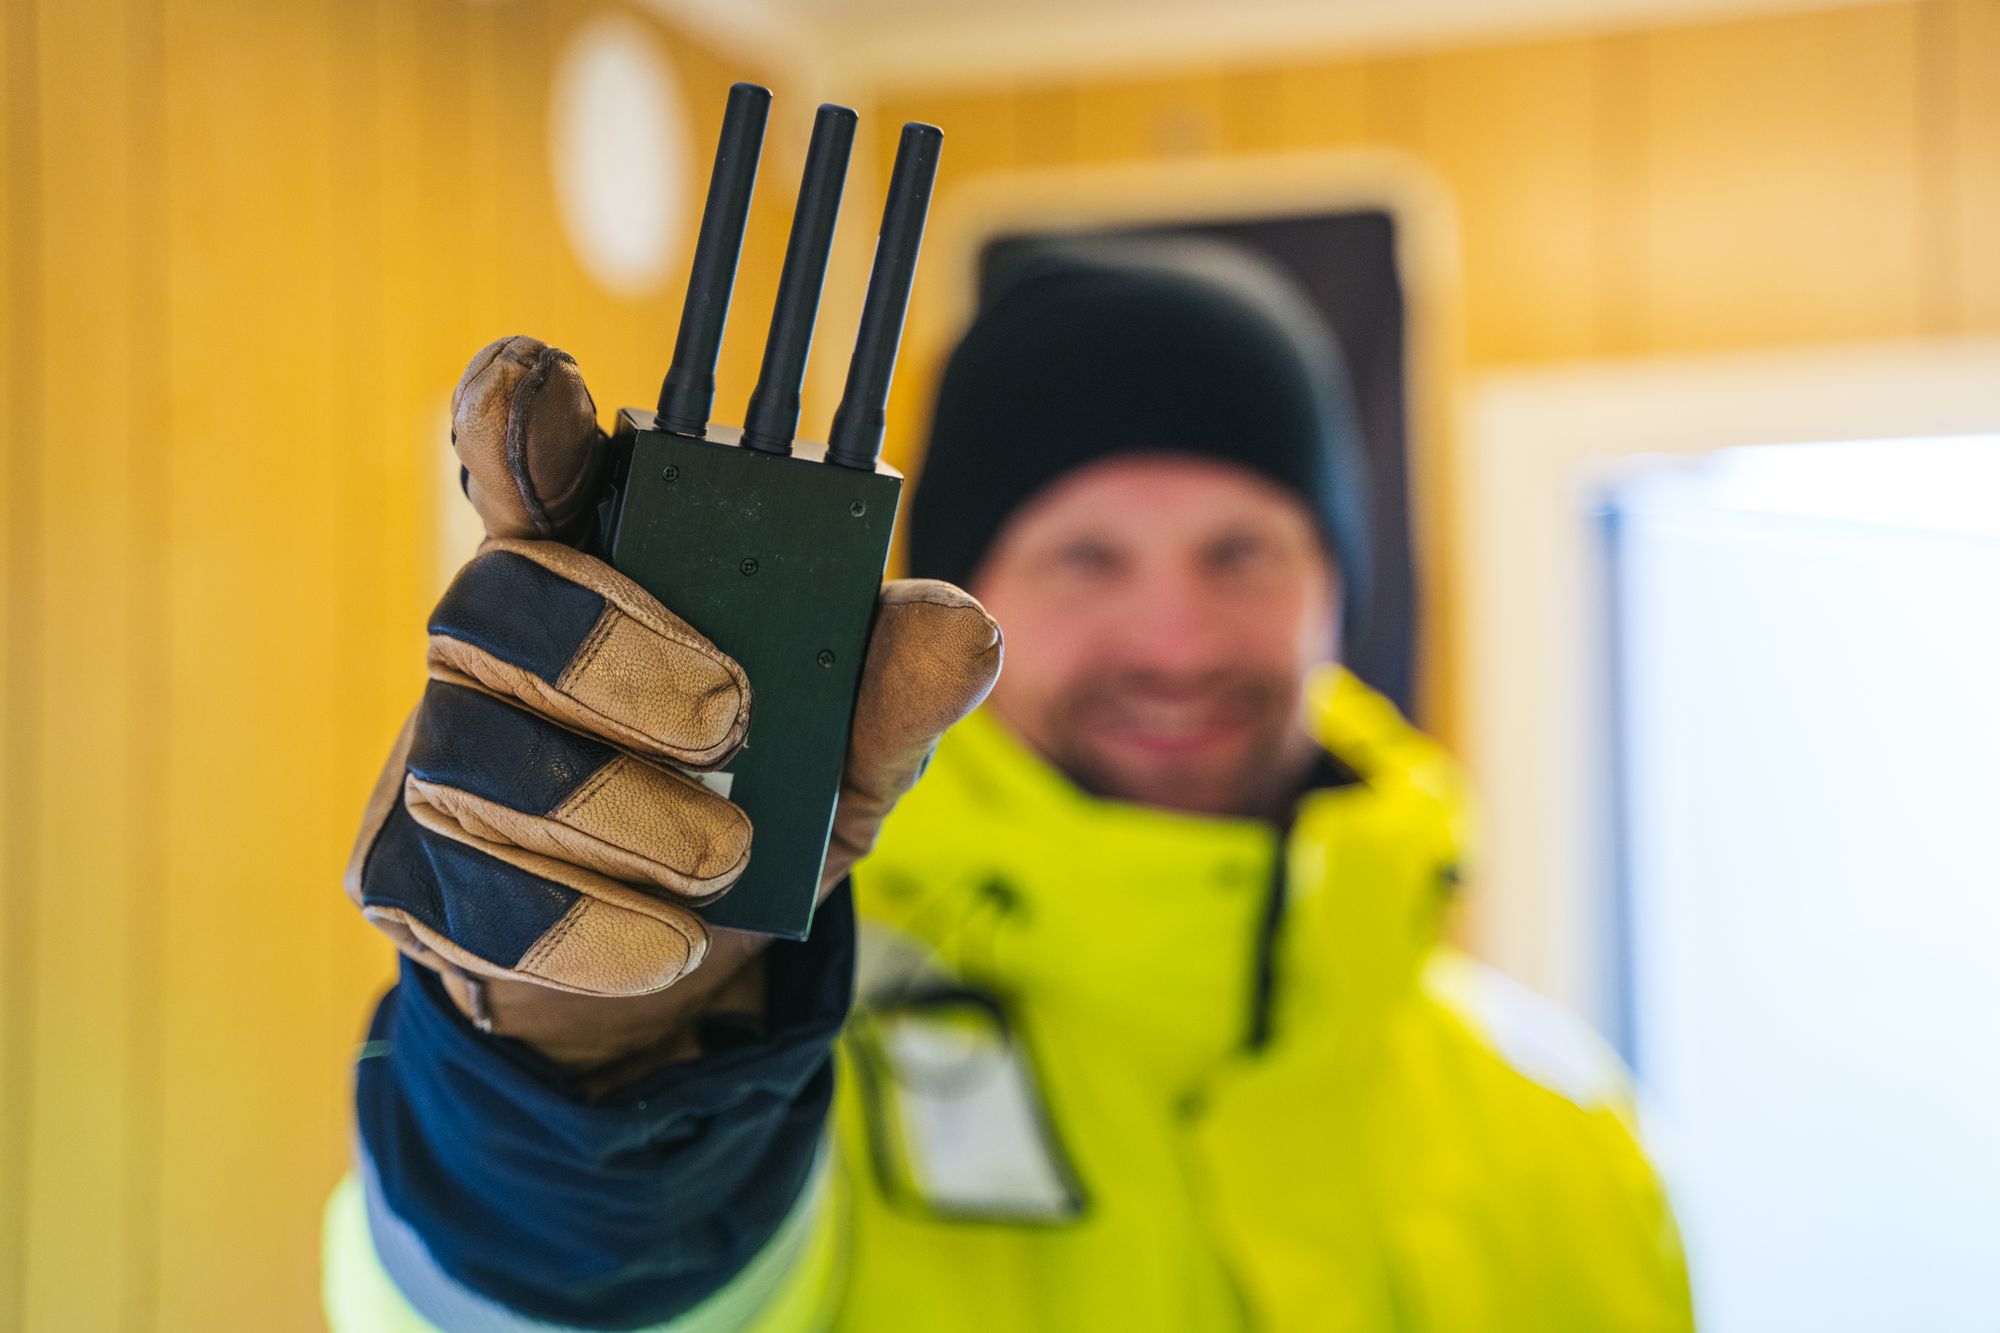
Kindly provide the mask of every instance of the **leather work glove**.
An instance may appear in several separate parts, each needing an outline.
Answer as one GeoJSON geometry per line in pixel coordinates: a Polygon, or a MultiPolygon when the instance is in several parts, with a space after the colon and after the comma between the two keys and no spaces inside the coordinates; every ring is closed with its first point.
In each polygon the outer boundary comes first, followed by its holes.
{"type": "MultiPolygon", "coordinates": [[[[698,1053],[692,1020],[709,1010],[758,1010],[762,977],[750,964],[765,937],[707,927],[690,908],[728,890],[754,854],[754,831],[745,812],[679,770],[720,769],[742,745],[754,707],[752,686],[735,662],[631,581],[565,542],[585,535],[598,494],[605,439],[573,359],[528,337],[493,342],[474,357],[452,397],[453,441],[488,538],[451,584],[429,620],[428,684],[371,796],[344,882],[350,899],[408,956],[440,973],[455,1004],[485,1030],[522,1039],[572,1068],[659,1061],[698,1053]]],[[[941,581],[907,580],[884,584],[863,673],[820,894],[822,898],[872,846],[881,822],[920,773],[941,733],[984,699],[1001,667],[1000,630],[970,595],[941,581]]]]}

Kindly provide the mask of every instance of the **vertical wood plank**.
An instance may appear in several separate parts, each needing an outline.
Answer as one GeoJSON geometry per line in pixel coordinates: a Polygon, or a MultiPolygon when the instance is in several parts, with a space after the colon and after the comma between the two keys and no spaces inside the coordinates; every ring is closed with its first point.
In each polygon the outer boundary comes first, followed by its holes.
{"type": "Polygon", "coordinates": [[[1231,155],[1255,155],[1282,151],[1290,146],[1288,140],[1293,131],[1286,121],[1287,67],[1279,64],[1258,64],[1245,68],[1222,68],[1216,76],[1219,113],[1218,152],[1231,155]]]}
{"type": "MultiPolygon", "coordinates": [[[[405,411],[395,392],[412,356],[403,334],[418,322],[393,307],[384,283],[389,245],[384,168],[389,141],[411,138],[410,123],[384,116],[392,52],[415,45],[385,6],[322,0],[334,107],[342,128],[331,136],[324,166],[330,223],[319,264],[335,277],[325,355],[334,398],[326,428],[334,455],[332,514],[334,561],[330,608],[336,631],[329,692],[338,723],[328,772],[327,811],[337,849],[342,816],[352,821],[381,764],[390,732],[416,692],[416,664],[392,662],[396,645],[409,649],[419,613],[409,590],[414,570],[427,568],[422,543],[412,535],[413,487],[423,461],[415,448],[399,448],[405,411]]],[[[335,882],[312,882],[297,887],[324,914],[327,965],[315,1044],[335,1085],[334,1102],[344,1108],[346,1062],[366,1022],[369,997],[385,983],[389,967],[373,934],[357,921],[335,882]]],[[[344,1153],[327,1162],[328,1183],[346,1165],[344,1153]]]]}
{"type": "Polygon", "coordinates": [[[131,189],[128,255],[128,398],[134,422],[152,426],[128,431],[124,443],[132,497],[124,597],[134,653],[125,685],[126,715],[130,722],[124,779],[129,820],[123,968],[132,1012],[127,1018],[128,1119],[121,1138],[129,1175],[124,1200],[130,1243],[121,1327],[135,1331],[159,1328],[161,1123],[166,1071],[162,1043],[164,899],[160,888],[168,861],[165,794],[171,777],[172,697],[162,665],[169,637],[169,570],[175,558],[174,523],[170,503],[174,433],[167,310],[171,246],[167,234],[167,184],[172,154],[166,131],[167,85],[163,0],[129,0],[127,85],[131,189]]]}
{"type": "MultiPolygon", "coordinates": [[[[294,791],[267,796],[264,822],[279,833],[273,855],[288,858],[271,920],[291,957],[274,960],[278,1018],[294,1032],[279,1104],[298,1104],[276,1142],[288,1145],[287,1160],[271,1185],[266,1215],[278,1252],[268,1308],[284,1316],[316,1308],[318,1269],[315,1239],[322,1202],[346,1163],[348,1043],[352,1020],[342,987],[340,937],[353,915],[337,887],[352,833],[347,776],[356,759],[349,674],[353,644],[339,604],[356,542],[348,511],[355,494],[349,456],[358,428],[346,404],[371,392],[373,373],[353,352],[351,312],[364,307],[373,278],[365,235],[355,229],[368,204],[351,155],[367,146],[348,131],[353,102],[367,97],[367,67],[341,61],[366,39],[366,7],[323,0],[297,7],[284,26],[283,48],[298,53],[299,172],[290,249],[309,256],[290,302],[298,338],[286,400],[311,424],[300,429],[301,458],[282,503],[292,525],[278,562],[293,569],[297,593],[277,591],[280,640],[312,665],[292,679],[278,673],[281,713],[317,715],[260,748],[257,767],[295,763],[294,791]]],[[[259,432],[265,452],[271,448],[267,427],[259,432]]],[[[251,879],[238,892],[256,893],[251,879]]]]}
{"type": "Polygon", "coordinates": [[[1917,7],[1887,5],[1651,32],[1646,35],[1645,140],[1640,146],[1646,203],[1642,277],[1649,349],[1661,351],[1909,336],[1922,332],[1920,174],[1916,152],[1918,113],[1917,7]]]}
{"type": "Polygon", "coordinates": [[[1015,97],[1016,165],[1022,169],[1071,165],[1079,159],[1082,136],[1079,86],[1074,81],[1051,81],[1017,88],[1015,97]]]}
{"type": "MultiPolygon", "coordinates": [[[[348,374],[366,375],[367,391],[350,402],[342,497],[344,662],[352,731],[334,808],[354,823],[396,730],[422,687],[422,627],[433,591],[434,489],[446,449],[442,407],[451,362],[434,329],[448,315],[431,284],[448,247],[431,240],[446,225],[431,164],[436,115],[425,100],[435,67],[424,39],[433,4],[377,0],[340,29],[342,67],[356,72],[345,100],[352,129],[336,168],[337,188],[352,189],[358,209],[349,215],[353,249],[343,244],[351,280],[339,316],[351,344],[348,374]]],[[[338,1003],[329,1017],[331,1050],[349,1057],[365,1026],[372,1001],[394,975],[393,952],[351,912],[343,910],[335,938],[338,1003]]],[[[339,897],[337,884],[318,889],[339,897]]]]}
{"type": "Polygon", "coordinates": [[[1596,180],[1600,163],[1594,138],[1595,68],[1590,43],[1578,40],[1447,52],[1423,60],[1416,138],[1423,160],[1441,176],[1453,199],[1462,254],[1465,351],[1473,364],[1488,365],[1586,357],[1592,353],[1597,329],[1600,225],[1596,180]]]}
{"type": "Polygon", "coordinates": [[[1951,332],[1990,334],[2000,331],[2000,202],[2000,52],[2000,0],[1935,0],[1942,22],[1938,25],[1943,41],[1933,52],[1926,79],[1933,79],[1945,102],[1941,109],[1948,128],[1939,147],[1944,160],[1937,164],[1947,183],[1937,202],[1944,211],[1938,244],[1948,249],[1949,261],[1943,272],[1946,321],[1951,332]]]}
{"type": "Polygon", "coordinates": [[[35,910],[30,1157],[25,1193],[34,1223],[26,1248],[25,1327],[110,1328],[122,1320],[135,1248],[125,1197],[133,1168],[122,1126],[136,1113],[130,1081],[128,1024],[137,1008],[128,973],[104,961],[126,956],[131,788],[105,778],[125,765],[133,724],[125,682],[140,663],[122,590],[136,554],[130,546],[136,498],[122,443],[140,428],[131,394],[129,279],[131,184],[128,83],[107,73],[129,65],[124,0],[41,6],[38,43],[43,307],[37,325],[45,418],[39,473],[40,587],[30,639],[40,658],[38,863],[30,882],[42,900],[35,910]]]}
{"type": "MultiPolygon", "coordinates": [[[[327,428],[339,457],[332,476],[337,659],[332,694],[338,718],[338,754],[332,779],[335,791],[364,791],[376,765],[376,729],[384,710],[374,666],[381,589],[408,554],[383,541],[383,510],[394,485],[387,445],[388,368],[385,364],[384,231],[382,184],[385,16],[374,6],[323,0],[333,101],[342,126],[330,139],[323,166],[329,223],[317,263],[334,276],[325,353],[328,382],[335,387],[327,428]]],[[[348,976],[337,962],[331,979],[338,993],[348,976]]],[[[336,1021],[336,1030],[352,1035],[355,1018],[336,1021]]]]}
{"type": "MultiPolygon", "coordinates": [[[[683,212],[680,250],[657,292],[618,302],[586,279],[579,286],[587,326],[603,321],[614,310],[617,345],[599,350],[600,374],[610,376],[606,413],[627,404],[649,407],[655,404],[677,332],[701,209],[704,203],[730,85],[741,78],[772,86],[768,71],[742,68],[702,44],[698,35],[655,23],[656,41],[679,85],[682,100],[679,111],[687,128],[686,174],[680,190],[683,212]]],[[[783,191],[769,194],[777,169],[772,150],[798,132],[794,127],[807,108],[774,87],[774,100],[739,273],[739,283],[757,247],[767,243],[768,201],[783,198],[783,191]]],[[[743,339],[743,330],[760,319],[749,303],[733,307],[718,360],[716,401],[719,407],[741,403],[732,387],[738,375],[755,373],[743,360],[755,353],[743,339]]],[[[582,12],[588,12],[589,0],[579,0],[582,12]]]]}
{"type": "MultiPolygon", "coordinates": [[[[1020,158],[1014,99],[1005,91],[989,90],[967,93],[942,90],[886,99],[873,108],[870,116],[881,126],[881,144],[893,152],[894,133],[905,121],[922,121],[938,125],[945,133],[945,156],[941,161],[938,187],[940,194],[989,174],[1008,169],[1020,158]]],[[[890,160],[885,155],[878,164],[885,180],[890,160]]]]}
{"type": "Polygon", "coordinates": [[[1301,58],[1254,77],[1260,86],[1258,98],[1239,97],[1239,103],[1253,106],[1250,123],[1240,132],[1239,141],[1247,147],[1275,150],[1325,150],[1352,146],[1365,138],[1367,62],[1349,59],[1301,58]]]}
{"type": "Polygon", "coordinates": [[[1643,162],[1646,123],[1647,39],[1644,33],[1620,32],[1592,38],[1595,86],[1593,129],[1595,158],[1593,174],[1600,226],[1595,251],[1597,263],[1594,344],[1597,355],[1622,357],[1641,354],[1647,348],[1646,227],[1646,174],[1643,162]]]}
{"type": "MultiPolygon", "coordinates": [[[[473,352],[505,331],[496,325],[498,297],[489,257],[477,241],[480,221],[472,216],[473,165],[468,143],[475,135],[470,7],[456,0],[420,0],[417,4],[395,5],[384,16],[384,259],[390,321],[403,321],[385,336],[401,355],[392,360],[394,420],[381,476],[406,478],[421,490],[417,527],[404,532],[417,543],[406,554],[427,563],[414,590],[420,609],[405,625],[410,638],[384,686],[394,692],[396,721],[413,704],[422,673],[421,620],[442,588],[444,568],[468,558],[471,550],[443,552],[440,519],[455,487],[449,457],[448,397],[473,352]]],[[[384,752],[394,727],[380,737],[384,752]]]]}
{"type": "Polygon", "coordinates": [[[336,516],[343,439],[329,357],[337,274],[322,259],[335,249],[327,160],[336,125],[326,8],[185,2],[168,9],[169,133],[178,150],[168,188],[174,448],[170,497],[177,538],[169,595],[172,623],[167,653],[173,719],[163,954],[165,995],[162,1036],[160,1322],[165,1327],[225,1327],[249,1313],[269,1326],[303,1324],[314,1318],[316,1214],[346,1141],[345,1065],[323,1046],[339,907],[334,888],[351,830],[351,793],[334,790],[339,752],[336,516]]]}
{"type": "Polygon", "coordinates": [[[1075,142],[1079,162],[1145,161],[1150,162],[1205,156],[1217,152],[1225,142],[1229,112],[1228,90],[1221,75],[1209,71],[1152,78],[1129,78],[1083,84],[1075,93],[1075,142]]]}
{"type": "Polygon", "coordinates": [[[1361,80],[1363,138],[1371,147],[1421,152],[1426,101],[1430,91],[1428,57],[1423,52],[1400,52],[1373,57],[1366,62],[1361,80]]]}
{"type": "Polygon", "coordinates": [[[41,232],[37,5],[19,2],[0,10],[0,190],[4,190],[4,267],[0,267],[0,391],[9,410],[0,415],[0,632],[7,650],[0,653],[0,886],[0,1061],[0,1323],[20,1328],[25,1316],[30,1207],[27,1188],[33,1143],[32,1100],[36,913],[40,895],[37,837],[40,817],[38,771],[39,654],[35,636],[38,624],[40,514],[38,468],[43,409],[39,349],[41,232]]]}
{"type": "Polygon", "coordinates": [[[515,6],[486,4],[459,5],[465,42],[458,54],[460,69],[458,132],[447,148],[460,162],[460,193],[449,226],[464,256],[463,270],[470,279],[461,302],[473,329],[462,359],[489,340],[516,331],[505,326],[504,297],[509,248],[499,200],[505,145],[513,140],[514,115],[506,84],[510,71],[501,68],[501,27],[520,17],[515,6]]]}
{"type": "Polygon", "coordinates": [[[491,77],[482,91],[481,114],[494,122],[487,167],[492,173],[492,213],[496,226],[495,274],[498,304],[494,334],[527,332],[551,341],[553,318],[553,255],[563,242],[555,216],[548,141],[553,63],[562,48],[556,40],[555,5],[539,4],[524,6],[483,6],[491,28],[486,65],[491,77]]]}

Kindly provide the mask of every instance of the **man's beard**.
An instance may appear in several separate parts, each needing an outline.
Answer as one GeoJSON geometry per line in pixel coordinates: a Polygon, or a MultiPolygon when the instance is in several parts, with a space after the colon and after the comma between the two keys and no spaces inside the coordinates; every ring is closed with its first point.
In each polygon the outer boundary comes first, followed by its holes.
{"type": "Polygon", "coordinates": [[[1086,682],[1058,698],[1045,717],[1044,756],[1084,790],[1096,796],[1202,814],[1279,818],[1311,765],[1313,746],[1301,723],[1302,682],[1288,675],[1225,670],[1195,678],[1163,676],[1152,672],[1128,672],[1086,682]],[[1224,721],[1239,736],[1221,753],[1141,763],[1128,756],[1114,757],[1090,739],[1103,728],[1158,715],[1160,709],[1193,709],[1200,717],[1224,721]]]}

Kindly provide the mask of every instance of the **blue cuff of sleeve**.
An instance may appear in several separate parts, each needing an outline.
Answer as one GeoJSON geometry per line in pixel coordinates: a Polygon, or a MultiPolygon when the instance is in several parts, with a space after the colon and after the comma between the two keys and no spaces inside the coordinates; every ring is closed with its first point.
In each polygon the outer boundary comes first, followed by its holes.
{"type": "Polygon", "coordinates": [[[430,971],[406,962],[400,983],[380,1003],[357,1076],[357,1121],[379,1204],[421,1239],[437,1269],[463,1288],[529,1318],[580,1329],[633,1329],[672,1320],[729,1282],[780,1230],[810,1178],[832,1092],[831,1049],[852,994],[854,929],[850,893],[844,885],[820,907],[811,941],[773,944],[768,952],[767,1036],[688,1063],[664,1067],[598,1101],[586,1101],[555,1068],[518,1043],[482,1036],[457,1012],[430,971]]]}
{"type": "MultiPolygon", "coordinates": [[[[438,1265],[420,1236],[385,1206],[377,1173],[363,1150],[357,1165],[357,1180],[369,1246],[381,1270],[399,1294],[427,1325],[453,1333],[572,1333],[569,1329],[518,1313],[455,1282],[438,1265]]],[[[660,1333],[738,1333],[753,1326],[810,1264],[827,1188],[827,1167],[823,1150],[810,1183],[773,1239],[729,1283],[669,1324],[651,1326],[660,1333]]]]}

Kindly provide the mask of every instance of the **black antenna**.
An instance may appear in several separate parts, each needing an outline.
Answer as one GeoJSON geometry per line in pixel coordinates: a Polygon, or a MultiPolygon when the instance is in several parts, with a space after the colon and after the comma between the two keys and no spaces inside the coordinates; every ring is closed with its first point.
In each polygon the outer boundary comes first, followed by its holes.
{"type": "Polygon", "coordinates": [[[698,436],[705,432],[714,396],[714,375],[745,229],[771,96],[769,89],[749,83],[735,83],[729,93],[709,190],[698,235],[673,361],[662,385],[658,407],[659,425],[672,431],[698,436]]]}
{"type": "Polygon", "coordinates": [[[844,393],[830,431],[827,461],[841,466],[873,471],[882,446],[888,397],[938,161],[942,132],[934,126],[914,122],[904,125],[893,169],[883,221],[844,393]]]}
{"type": "Polygon", "coordinates": [[[742,440],[745,446],[765,453],[789,455],[800,415],[800,392],[821,297],[857,119],[853,109],[823,103],[816,116],[758,382],[749,401],[742,440]]]}

